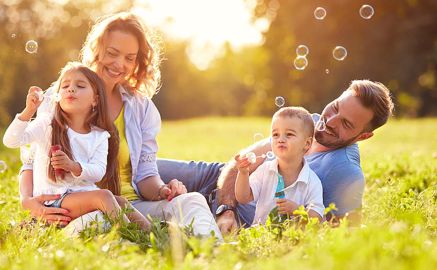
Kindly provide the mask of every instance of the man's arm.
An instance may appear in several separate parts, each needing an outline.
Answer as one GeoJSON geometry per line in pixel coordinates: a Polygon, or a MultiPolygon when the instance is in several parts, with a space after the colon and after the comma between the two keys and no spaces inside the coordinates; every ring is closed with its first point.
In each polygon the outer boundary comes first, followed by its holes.
{"type": "MultiPolygon", "coordinates": [[[[237,176],[238,170],[236,161],[233,159],[224,166],[220,175],[218,179],[218,190],[217,203],[218,205],[225,204],[236,208],[237,202],[235,196],[235,183],[237,176]]],[[[252,173],[259,165],[263,163],[265,158],[261,158],[260,156],[271,150],[270,137],[254,144],[247,148],[241,152],[254,152],[257,157],[256,162],[249,167],[249,172],[252,173]]],[[[237,224],[236,217],[234,211],[228,210],[219,216],[216,221],[222,233],[227,233],[237,228],[237,224]]]]}

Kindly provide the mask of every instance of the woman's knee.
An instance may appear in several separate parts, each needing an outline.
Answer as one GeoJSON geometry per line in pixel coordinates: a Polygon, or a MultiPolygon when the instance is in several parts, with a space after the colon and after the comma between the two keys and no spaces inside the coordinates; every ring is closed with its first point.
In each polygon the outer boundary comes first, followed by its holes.
{"type": "Polygon", "coordinates": [[[173,199],[174,203],[179,203],[184,206],[188,207],[190,205],[201,205],[206,207],[209,208],[206,200],[204,196],[201,194],[197,192],[191,192],[187,193],[180,195],[173,199]]]}

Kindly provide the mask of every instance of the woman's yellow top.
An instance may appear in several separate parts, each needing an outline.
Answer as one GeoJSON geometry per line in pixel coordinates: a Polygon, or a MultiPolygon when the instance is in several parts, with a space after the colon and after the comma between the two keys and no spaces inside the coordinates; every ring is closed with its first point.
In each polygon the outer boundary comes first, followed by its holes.
{"type": "Polygon", "coordinates": [[[125,198],[130,201],[134,200],[138,200],[139,198],[131,184],[132,178],[132,169],[131,165],[130,154],[128,144],[126,138],[125,132],[124,109],[124,104],[120,113],[114,122],[119,134],[120,141],[119,146],[118,158],[120,179],[121,195],[125,198]]]}

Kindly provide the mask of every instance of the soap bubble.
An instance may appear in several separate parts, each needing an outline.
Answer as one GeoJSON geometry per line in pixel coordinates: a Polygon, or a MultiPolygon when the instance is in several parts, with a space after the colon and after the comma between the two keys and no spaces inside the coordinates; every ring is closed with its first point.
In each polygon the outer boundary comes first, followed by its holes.
{"type": "Polygon", "coordinates": [[[294,61],[294,65],[297,70],[303,70],[307,67],[308,63],[308,61],[305,56],[298,56],[294,61]]]}
{"type": "Polygon", "coordinates": [[[285,99],[281,96],[279,96],[275,98],[275,105],[280,108],[284,106],[285,102],[285,99]]]}
{"type": "Polygon", "coordinates": [[[263,134],[259,133],[255,133],[253,137],[255,143],[263,139],[264,138],[263,134]]]}
{"type": "Polygon", "coordinates": [[[275,153],[274,155],[272,151],[268,151],[267,153],[261,155],[262,158],[266,158],[270,160],[274,159],[275,157],[275,153]]]}
{"type": "Polygon", "coordinates": [[[26,52],[31,53],[29,54],[33,54],[37,53],[38,48],[38,44],[37,42],[33,40],[30,40],[26,42],[25,48],[26,52]]]}
{"type": "Polygon", "coordinates": [[[340,46],[336,46],[333,51],[332,53],[334,58],[339,61],[343,61],[346,57],[347,55],[347,51],[344,47],[340,46]]]}
{"type": "Polygon", "coordinates": [[[308,47],[305,45],[299,45],[296,49],[296,54],[299,56],[304,56],[304,58],[307,54],[308,56],[309,51],[308,47]]]}
{"type": "Polygon", "coordinates": [[[326,125],[325,118],[321,116],[318,122],[316,123],[315,128],[318,131],[325,131],[326,127],[326,125]]]}
{"type": "Polygon", "coordinates": [[[2,173],[6,171],[7,169],[7,165],[5,161],[1,160],[0,161],[0,173],[2,173]]]}
{"type": "Polygon", "coordinates": [[[42,101],[44,97],[44,92],[42,91],[37,91],[35,92],[38,96],[39,101],[42,101]]]}
{"type": "Polygon", "coordinates": [[[58,102],[60,101],[62,97],[60,93],[56,92],[52,94],[51,98],[54,102],[58,102]]]}
{"type": "Polygon", "coordinates": [[[248,161],[253,164],[254,163],[256,162],[256,158],[257,158],[255,154],[256,153],[250,152],[249,152],[245,154],[245,157],[247,157],[248,161]]]}
{"type": "Polygon", "coordinates": [[[268,151],[266,154],[267,159],[274,159],[275,157],[274,153],[272,151],[268,151]]]}
{"type": "Polygon", "coordinates": [[[360,15],[363,19],[370,19],[374,14],[374,10],[372,6],[368,5],[362,5],[359,11],[360,15]]]}
{"type": "Polygon", "coordinates": [[[317,7],[314,12],[314,15],[317,20],[323,20],[326,16],[326,10],[322,7],[317,7]]]}

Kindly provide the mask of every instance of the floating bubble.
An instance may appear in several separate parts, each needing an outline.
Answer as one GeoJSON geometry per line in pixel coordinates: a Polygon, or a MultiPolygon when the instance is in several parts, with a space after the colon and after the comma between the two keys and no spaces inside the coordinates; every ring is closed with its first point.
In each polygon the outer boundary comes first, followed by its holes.
{"type": "Polygon", "coordinates": [[[323,20],[326,16],[327,12],[326,11],[323,7],[317,7],[314,12],[314,15],[317,20],[323,20]]]}
{"type": "Polygon", "coordinates": [[[33,40],[30,40],[26,42],[25,48],[26,52],[31,53],[29,54],[33,54],[37,53],[38,48],[38,44],[37,42],[33,40]]]}
{"type": "Polygon", "coordinates": [[[297,70],[303,70],[307,67],[308,63],[308,61],[306,57],[304,56],[299,56],[297,57],[296,57],[294,61],[294,65],[297,70]]]}
{"type": "Polygon", "coordinates": [[[0,173],[2,173],[6,171],[7,169],[7,165],[5,161],[1,160],[0,161],[0,173]]]}
{"type": "Polygon", "coordinates": [[[325,73],[328,74],[330,73],[330,70],[329,69],[325,69],[325,73]]]}
{"type": "Polygon", "coordinates": [[[11,38],[14,39],[16,38],[16,34],[14,32],[12,35],[11,33],[11,38]]]}
{"type": "Polygon", "coordinates": [[[299,56],[304,56],[304,58],[307,54],[308,56],[309,51],[308,47],[305,45],[299,45],[296,49],[296,54],[299,56]]]}
{"type": "Polygon", "coordinates": [[[255,133],[253,137],[255,143],[263,139],[264,138],[263,134],[259,133],[255,133]]]}
{"type": "Polygon", "coordinates": [[[249,152],[245,154],[245,157],[247,157],[248,161],[253,164],[254,163],[256,162],[256,158],[257,158],[255,154],[256,153],[250,152],[249,152]]]}
{"type": "Polygon", "coordinates": [[[60,93],[56,92],[51,95],[51,100],[54,102],[58,102],[60,101],[62,97],[60,93]]]}
{"type": "Polygon", "coordinates": [[[347,54],[347,49],[342,46],[336,46],[334,49],[332,54],[333,54],[334,59],[339,60],[337,61],[342,61],[346,58],[347,54]]]}
{"type": "Polygon", "coordinates": [[[275,98],[275,105],[280,108],[284,106],[285,102],[285,99],[281,96],[279,96],[275,98]]]}
{"type": "Polygon", "coordinates": [[[372,6],[368,5],[362,5],[359,11],[360,15],[363,19],[370,19],[374,14],[374,10],[372,6]]]}
{"type": "Polygon", "coordinates": [[[274,159],[275,157],[274,153],[272,151],[268,151],[265,155],[266,155],[267,159],[274,159]]]}
{"type": "Polygon", "coordinates": [[[42,101],[44,97],[44,92],[42,91],[37,91],[35,92],[38,96],[39,101],[42,101]]]}
{"type": "Polygon", "coordinates": [[[316,123],[315,128],[318,131],[325,131],[326,127],[326,123],[324,117],[321,116],[318,122],[316,123]]]}

